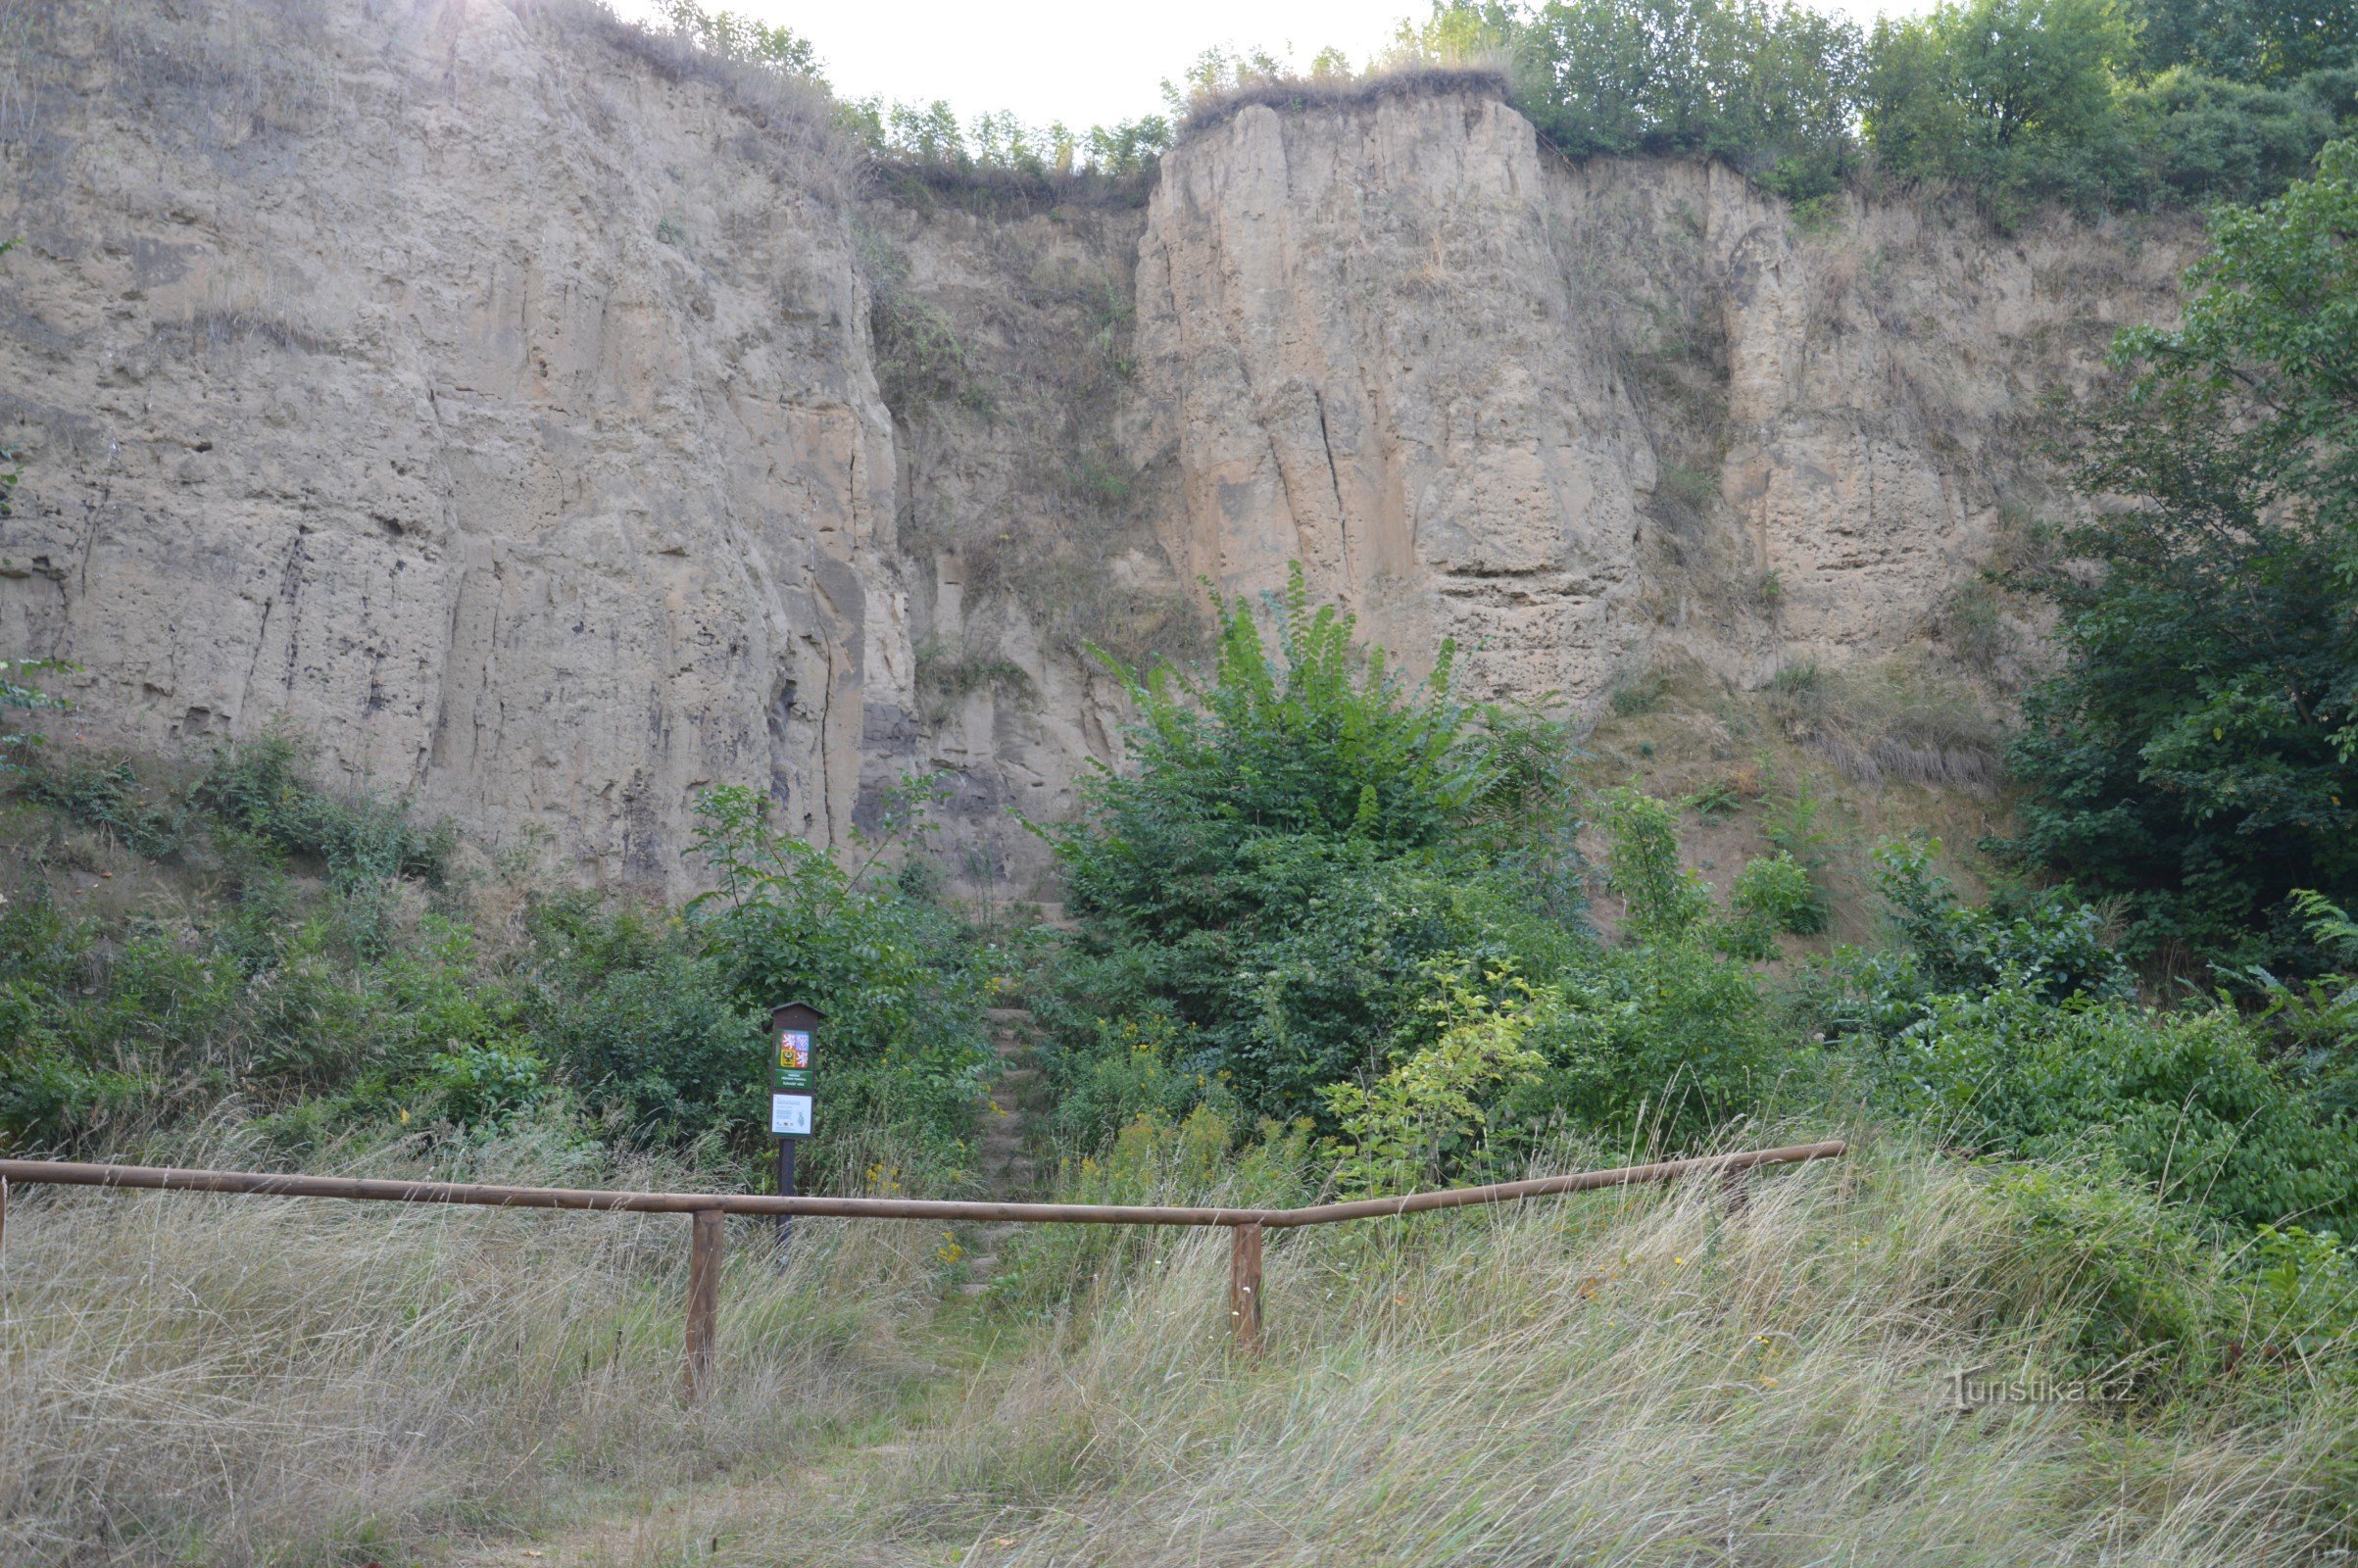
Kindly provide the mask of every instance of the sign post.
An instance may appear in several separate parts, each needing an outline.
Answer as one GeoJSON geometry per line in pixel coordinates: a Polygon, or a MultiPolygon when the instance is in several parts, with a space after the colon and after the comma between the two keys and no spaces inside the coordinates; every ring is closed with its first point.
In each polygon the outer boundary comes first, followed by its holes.
{"type": "MultiPolygon", "coordinates": [[[[777,1140],[776,1190],[781,1197],[794,1195],[797,1144],[812,1133],[813,1098],[811,1054],[813,1035],[824,1015],[817,1009],[801,1002],[790,1002],[772,1009],[770,1036],[772,1064],[770,1133],[777,1140]]],[[[791,1232],[792,1215],[777,1215],[776,1259],[783,1266],[791,1232]]]]}

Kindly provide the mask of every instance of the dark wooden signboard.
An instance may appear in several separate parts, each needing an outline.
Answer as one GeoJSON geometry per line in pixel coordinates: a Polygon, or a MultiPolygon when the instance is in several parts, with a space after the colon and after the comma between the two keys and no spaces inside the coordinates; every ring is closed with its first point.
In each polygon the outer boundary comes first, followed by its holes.
{"type": "MultiPolygon", "coordinates": [[[[770,1132],[777,1140],[777,1192],[782,1196],[794,1194],[796,1148],[800,1140],[812,1134],[814,1115],[813,1039],[824,1014],[807,1004],[791,1001],[772,1009],[769,1040],[770,1073],[770,1132]]],[[[791,1231],[791,1216],[778,1216],[777,1239],[781,1259],[791,1231]]]]}

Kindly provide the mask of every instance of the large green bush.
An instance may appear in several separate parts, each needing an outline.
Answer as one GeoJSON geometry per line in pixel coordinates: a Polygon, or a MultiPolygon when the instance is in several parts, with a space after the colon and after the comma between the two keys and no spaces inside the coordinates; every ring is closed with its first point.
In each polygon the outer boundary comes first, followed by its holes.
{"type": "Polygon", "coordinates": [[[766,1120],[765,1017],[739,1001],[719,958],[700,952],[690,932],[661,911],[609,907],[587,895],[574,894],[542,903],[531,911],[522,999],[529,1035],[560,1079],[570,1084],[593,1116],[614,1116],[632,1139],[678,1144],[711,1135],[752,1149],[766,1120]]]}
{"type": "Polygon", "coordinates": [[[2326,1118],[2261,1057],[2254,1035],[2231,1008],[2174,1011],[2085,999],[2059,1006],[2026,988],[2003,983],[1987,992],[1944,995],[1896,1042],[1906,1070],[1917,1077],[1930,1116],[1965,1146],[2030,1156],[2073,1155],[2099,1140],[2133,1172],[2169,1196],[2244,1224],[2288,1223],[2344,1231],[2358,1215],[2358,1127],[2326,1118]]]}
{"type": "Polygon", "coordinates": [[[1275,603],[1274,657],[1249,602],[1222,602],[1214,678],[1199,686],[1167,668],[1123,674],[1139,716],[1130,731],[1130,767],[1102,771],[1086,785],[1084,812],[1052,834],[1087,956],[1101,964],[1119,955],[1140,1000],[1165,1010],[1186,1045],[1180,1070],[1223,1080],[1251,1115],[1323,1115],[1322,1089],[1345,1077],[1381,1073],[1432,958],[1482,940],[1485,924],[1472,906],[1509,886],[1561,910],[1566,903],[1571,814],[1560,725],[1460,703],[1449,693],[1450,649],[1424,682],[1405,682],[1378,651],[1354,646],[1352,617],[1311,604],[1299,566],[1275,603]]]}

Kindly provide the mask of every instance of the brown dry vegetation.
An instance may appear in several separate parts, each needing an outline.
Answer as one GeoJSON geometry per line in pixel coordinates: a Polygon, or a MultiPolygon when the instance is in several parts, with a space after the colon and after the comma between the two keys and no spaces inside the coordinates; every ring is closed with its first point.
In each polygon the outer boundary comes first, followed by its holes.
{"type": "Polygon", "coordinates": [[[1285,112],[1359,107],[1389,98],[1467,93],[1506,100],[1511,85],[1504,70],[1481,66],[1436,66],[1413,64],[1373,68],[1363,74],[1326,77],[1287,76],[1254,81],[1228,91],[1199,96],[1190,103],[1180,131],[1192,136],[1218,126],[1249,107],[1265,106],[1285,112]]]}
{"type": "MultiPolygon", "coordinates": [[[[905,1227],[810,1222],[784,1275],[761,1259],[757,1226],[742,1225],[722,1298],[729,1376],[709,1405],[690,1412],[675,1397],[688,1227],[670,1216],[550,1214],[17,1188],[0,1250],[0,1563],[349,1562],[445,1557],[473,1541],[559,1523],[594,1492],[630,1495],[749,1466],[769,1470],[801,1460],[846,1425],[888,1415],[930,1364],[915,1339],[933,1299],[936,1237],[905,1227]]],[[[678,1186],[683,1173],[653,1166],[610,1170],[584,1152],[523,1139],[436,1162],[493,1179],[678,1186]]],[[[255,1154],[224,1136],[152,1154],[236,1166],[255,1154]]],[[[320,1167],[392,1174],[416,1166],[384,1157],[343,1162],[330,1155],[320,1167]]]]}
{"type": "MultiPolygon", "coordinates": [[[[1025,1298],[934,1318],[924,1227],[811,1228],[801,1261],[779,1281],[741,1244],[725,1288],[719,1396],[692,1415],[673,1398],[682,1225],[664,1219],[404,1211],[243,1200],[80,1195],[21,1202],[7,1235],[0,1560],[19,1562],[562,1562],[581,1564],[1917,1563],[2299,1564],[2346,1544],[2353,1415],[2347,1392],[2287,1379],[2205,1403],[2156,1372],[2128,1412],[2063,1404],[1959,1413],[1945,1406],[1955,1367],[2034,1370],[2067,1364],[2109,1281],[2089,1263],[2160,1222],[2135,1201],[2069,1243],[2029,1226],[1983,1175],[1883,1140],[1848,1161],[1766,1177],[1747,1215],[1732,1222],[1702,1190],[1598,1196],[1486,1213],[1284,1235],[1269,1251],[1270,1354],[1240,1361],[1222,1333],[1223,1237],[1187,1233],[1139,1250],[1076,1298],[1025,1298]],[[902,1396],[942,1366],[964,1367],[913,1404],[902,1396]]],[[[2154,1255],[2155,1280],[2198,1288],[2203,1260],[2154,1255]]]]}

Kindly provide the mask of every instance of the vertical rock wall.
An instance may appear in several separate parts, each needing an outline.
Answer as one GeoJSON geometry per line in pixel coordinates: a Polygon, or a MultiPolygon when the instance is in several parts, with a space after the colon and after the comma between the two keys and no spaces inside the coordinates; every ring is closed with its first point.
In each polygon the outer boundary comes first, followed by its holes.
{"type": "Polygon", "coordinates": [[[1294,559],[1412,665],[1453,636],[1469,692],[1590,708],[1646,662],[1678,654],[1753,684],[1793,660],[1866,661],[1943,636],[1944,606],[2050,496],[2030,451],[2041,393],[2091,382],[2112,325],[2167,312],[2192,226],[2051,222],[2006,237],[1934,204],[1852,200],[1812,228],[1725,170],[1646,160],[1569,166],[1485,92],[1384,93],[1289,112],[1248,106],[1173,150],[1144,203],[878,184],[854,164],[813,100],[620,26],[573,0],[212,0],[169,9],[0,0],[0,231],[25,238],[0,265],[0,441],[24,455],[16,516],[0,520],[0,651],[75,659],[74,728],[98,744],[171,754],[291,723],[346,782],[412,795],[495,846],[545,832],[593,882],[681,892],[695,793],[715,782],[765,788],[794,832],[837,843],[902,770],[939,768],[952,781],[951,866],[969,892],[1042,893],[1045,854],[1014,818],[1061,815],[1085,767],[1117,753],[1120,696],[1087,649],[1140,662],[1201,643],[1200,578],[1233,593],[1275,587],[1294,559]]]}
{"type": "Polygon", "coordinates": [[[0,421],[26,464],[15,515],[0,526],[0,646],[79,661],[77,728],[107,743],[163,751],[286,721],[320,744],[330,772],[416,797],[498,842],[545,829],[598,881],[678,889],[694,792],[716,781],[767,787],[796,830],[825,843],[850,828],[871,709],[907,694],[913,674],[898,569],[893,434],[870,368],[844,168],[816,105],[778,93],[748,100],[580,7],[515,8],[487,0],[394,0],[386,5],[221,5],[178,14],[92,6],[23,18],[12,31],[2,228],[26,242],[0,265],[7,329],[0,421]]]}
{"type": "Polygon", "coordinates": [[[1452,95],[1400,97],[1290,115],[1253,105],[1167,157],[1140,258],[1140,353],[1146,413],[1133,457],[1175,450],[1185,500],[1164,540],[1185,570],[1235,590],[1273,584],[1290,559],[1302,559],[1317,586],[1358,609],[1379,640],[1425,660],[1443,636],[1457,638],[1474,694],[1587,697],[1601,689],[1637,635],[1639,496],[1652,481],[1651,453],[1615,372],[1609,344],[1551,250],[1548,178],[1531,125],[1496,100],[1452,95]]]}
{"type": "Polygon", "coordinates": [[[1674,647],[1751,684],[1788,661],[1876,659],[1936,633],[1944,600],[2001,546],[2010,495],[2027,504],[2044,482],[2031,451],[2041,393],[2093,380],[2113,324],[2167,313],[2194,239],[2189,225],[2089,227],[2058,220],[2014,238],[1919,203],[1850,201],[1812,230],[1726,168],[1641,159],[1574,167],[1539,148],[1528,122],[1485,94],[1391,96],[1288,113],[1249,106],[1167,156],[1139,260],[1141,394],[1132,457],[1175,456],[1182,483],[1162,535],[1182,569],[1237,590],[1272,587],[1296,557],[1391,645],[1425,658],[1443,635],[1457,638],[1475,693],[1594,704],[1617,677],[1674,647]]]}

